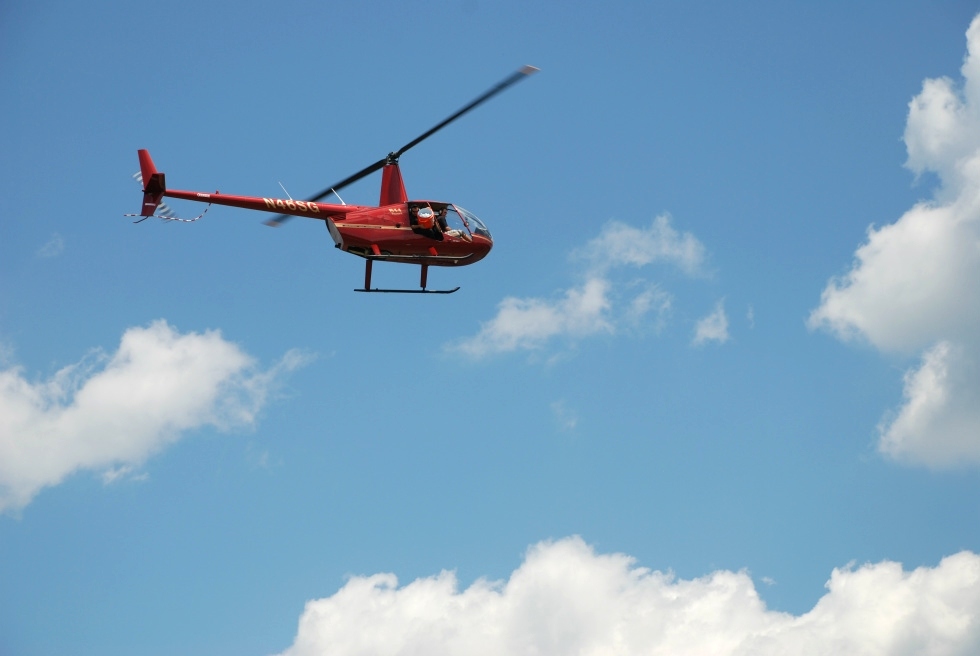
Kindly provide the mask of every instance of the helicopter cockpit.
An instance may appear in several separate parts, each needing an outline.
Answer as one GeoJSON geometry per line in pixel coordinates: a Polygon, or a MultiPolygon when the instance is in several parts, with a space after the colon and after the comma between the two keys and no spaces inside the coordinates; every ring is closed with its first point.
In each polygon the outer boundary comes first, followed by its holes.
{"type": "Polygon", "coordinates": [[[454,204],[425,201],[421,202],[411,202],[407,205],[410,222],[413,232],[441,241],[448,237],[472,241],[473,236],[477,235],[492,241],[491,235],[487,227],[480,219],[470,212],[454,204]]]}

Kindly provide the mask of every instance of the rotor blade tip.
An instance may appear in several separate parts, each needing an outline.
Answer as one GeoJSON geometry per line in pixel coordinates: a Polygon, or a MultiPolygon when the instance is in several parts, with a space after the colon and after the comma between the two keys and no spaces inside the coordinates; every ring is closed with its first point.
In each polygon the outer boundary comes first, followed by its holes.
{"type": "Polygon", "coordinates": [[[266,226],[273,227],[278,227],[282,224],[280,222],[275,220],[276,219],[269,219],[263,222],[266,226]]]}
{"type": "Polygon", "coordinates": [[[520,72],[526,75],[530,75],[539,71],[540,69],[534,66],[530,65],[526,65],[522,67],[520,72]]]}

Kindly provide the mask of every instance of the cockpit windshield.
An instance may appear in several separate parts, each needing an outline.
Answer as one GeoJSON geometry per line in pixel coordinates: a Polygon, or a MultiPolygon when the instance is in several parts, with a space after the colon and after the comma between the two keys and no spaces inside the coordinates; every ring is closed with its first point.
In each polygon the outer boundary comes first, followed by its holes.
{"type": "Polygon", "coordinates": [[[454,207],[462,218],[463,222],[469,231],[475,235],[480,235],[492,240],[490,232],[484,223],[472,213],[455,204],[454,207]]]}
{"type": "Polygon", "coordinates": [[[473,235],[479,235],[488,239],[492,239],[486,225],[477,217],[468,211],[458,206],[450,204],[426,201],[415,201],[408,204],[409,221],[413,232],[441,241],[448,237],[471,241],[473,235]]]}

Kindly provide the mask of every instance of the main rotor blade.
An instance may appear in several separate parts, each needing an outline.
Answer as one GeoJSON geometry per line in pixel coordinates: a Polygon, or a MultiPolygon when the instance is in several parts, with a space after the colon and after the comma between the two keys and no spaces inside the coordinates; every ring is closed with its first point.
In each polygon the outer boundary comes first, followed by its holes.
{"type": "Polygon", "coordinates": [[[519,81],[540,70],[534,66],[526,65],[519,70],[461,109],[449,117],[393,153],[393,157],[396,161],[402,154],[437,132],[470,111],[519,81]]]}
{"type": "Polygon", "coordinates": [[[328,187],[316,195],[306,200],[306,202],[317,202],[333,192],[337,192],[372,173],[383,168],[388,158],[383,158],[369,166],[337,183],[328,187]]]}
{"type": "MultiPolygon", "coordinates": [[[[432,128],[394,152],[339,182],[326,188],[316,195],[305,200],[305,202],[317,202],[331,193],[336,192],[376,171],[382,169],[388,162],[396,163],[401,155],[467,113],[519,81],[532,74],[538,72],[538,68],[526,64],[519,70],[432,128]]],[[[276,227],[290,219],[292,215],[281,214],[264,222],[267,225],[276,227]]]]}
{"type": "MultiPolygon", "coordinates": [[[[338,192],[345,187],[384,167],[388,158],[383,158],[358,172],[331,186],[323,190],[315,196],[305,199],[305,202],[317,202],[334,192],[338,192]]],[[[267,226],[277,227],[293,217],[292,215],[280,214],[264,222],[267,226]]]]}

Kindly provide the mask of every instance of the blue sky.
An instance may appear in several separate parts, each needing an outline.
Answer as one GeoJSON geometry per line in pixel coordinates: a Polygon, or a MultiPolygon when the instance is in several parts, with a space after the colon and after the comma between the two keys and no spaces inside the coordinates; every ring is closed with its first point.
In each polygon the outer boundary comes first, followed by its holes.
{"type": "MultiPolygon", "coordinates": [[[[980,173],[980,26],[967,33],[977,8],[965,2],[821,3],[492,3],[468,2],[261,3],[5,3],[0,12],[0,358],[0,654],[462,653],[540,650],[699,653],[792,653],[804,635],[821,654],[835,645],[968,653],[980,646],[980,478],[980,293],[980,173]],[[323,225],[298,219],[272,231],[259,213],[215,206],[197,223],[129,222],[139,207],[136,149],[148,148],[171,188],[262,196],[311,194],[399,147],[526,63],[542,70],[402,157],[408,195],[456,202],[482,217],[495,236],[493,253],[475,266],[430,271],[431,286],[462,288],[446,298],[355,294],[364,274],[361,260],[335,251],[323,225]],[[935,609],[964,620],[960,630],[941,624],[935,609]],[[880,611],[879,636],[861,618],[880,611]]],[[[378,264],[378,286],[415,286],[414,267],[378,264]]],[[[378,174],[344,190],[348,203],[376,202],[378,174]]],[[[178,216],[195,216],[201,207],[173,200],[178,216]]]]}

